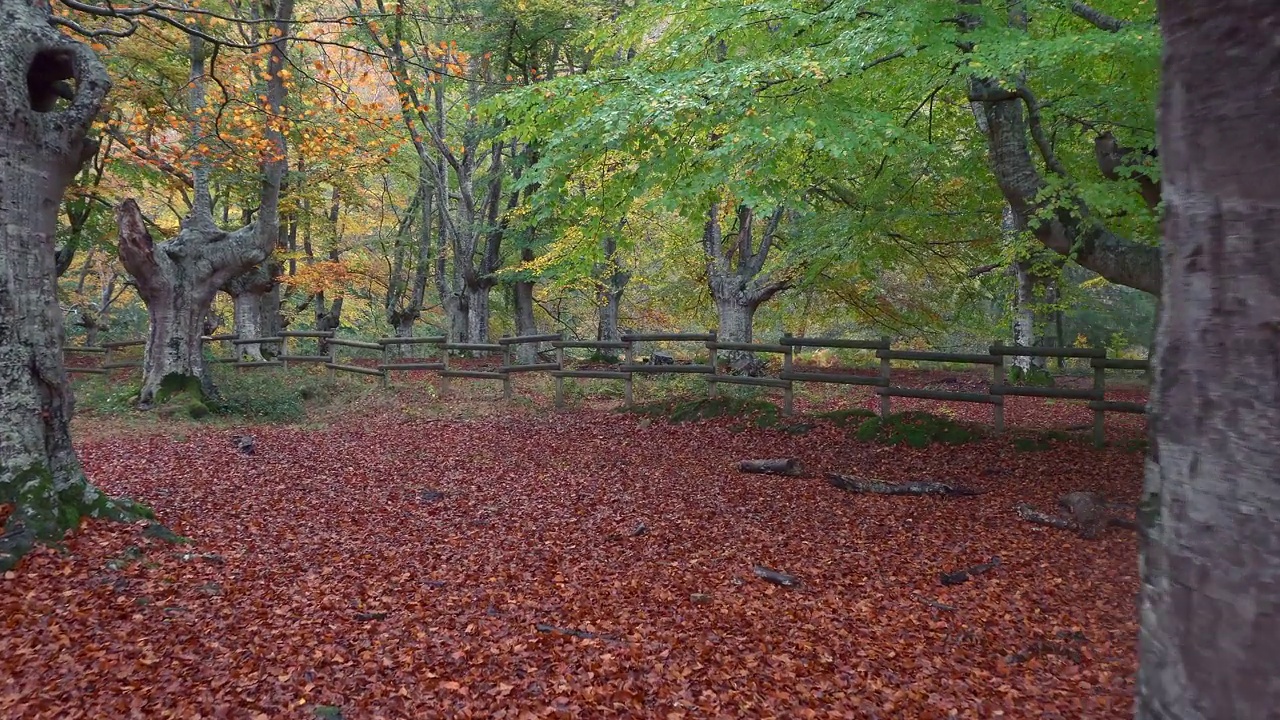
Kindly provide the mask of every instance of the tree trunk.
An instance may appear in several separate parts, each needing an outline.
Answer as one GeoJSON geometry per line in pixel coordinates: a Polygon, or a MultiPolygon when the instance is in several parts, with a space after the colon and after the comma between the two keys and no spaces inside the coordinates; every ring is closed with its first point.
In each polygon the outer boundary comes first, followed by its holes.
{"type": "MultiPolygon", "coordinates": [[[[620,321],[620,313],[621,301],[625,288],[631,277],[630,273],[624,270],[618,259],[617,237],[608,234],[603,241],[603,248],[605,259],[603,267],[597,269],[597,274],[602,276],[597,293],[598,316],[597,321],[597,341],[616,342],[621,340],[620,321]]],[[[601,357],[612,362],[619,358],[615,350],[600,350],[601,357]]],[[[625,226],[625,219],[619,223],[619,231],[625,226]]]]}
{"type": "MultiPolygon", "coordinates": [[[[433,249],[431,232],[432,224],[435,218],[434,205],[435,194],[424,167],[420,168],[418,192],[398,229],[394,258],[389,280],[385,306],[388,322],[398,337],[412,337],[414,325],[421,313],[432,268],[431,255],[433,249]],[[419,225],[411,282],[406,282],[405,276],[411,271],[405,266],[409,248],[407,240],[415,222],[419,225]]],[[[399,348],[401,356],[406,356],[413,351],[412,346],[402,344],[399,348]]]]}
{"type": "MultiPolygon", "coordinates": [[[[251,268],[228,281],[221,289],[233,298],[234,324],[234,331],[241,339],[266,337],[271,335],[266,329],[265,298],[276,285],[269,266],[264,264],[251,268]]],[[[265,360],[260,343],[237,345],[238,358],[241,362],[260,362],[265,360]]]]}
{"type": "Polygon", "coordinates": [[[1233,0],[1211,4],[1164,1],[1159,6],[1166,41],[1159,123],[1166,209],[1162,309],[1156,347],[1152,437],[1139,521],[1143,532],[1137,717],[1141,719],[1275,718],[1280,699],[1275,643],[1280,636],[1280,378],[1280,255],[1276,255],[1280,229],[1280,144],[1276,143],[1275,123],[1280,114],[1280,61],[1276,39],[1280,30],[1280,6],[1271,0],[1233,0]]]}
{"type": "MultiPolygon", "coordinates": [[[[326,308],[326,299],[323,292],[318,292],[315,297],[315,330],[323,332],[336,332],[341,324],[341,316],[345,298],[339,294],[326,308]]],[[[318,345],[319,354],[324,355],[330,353],[330,345],[326,339],[320,338],[318,345]]]]}
{"type": "MultiPolygon", "coordinates": [[[[217,290],[237,275],[265,260],[278,240],[278,208],[280,189],[286,163],[283,133],[276,123],[268,123],[265,132],[272,153],[264,161],[259,207],[255,221],[233,232],[221,231],[213,221],[208,165],[196,154],[192,208],[176,238],[156,245],[150,236],[137,203],[128,198],[117,208],[116,217],[120,229],[119,252],[124,266],[134,278],[139,295],[147,305],[151,323],[143,363],[143,382],[138,405],[144,409],[178,391],[204,396],[217,396],[202,356],[201,326],[217,290]]],[[[190,98],[193,138],[204,137],[205,70],[202,40],[190,35],[190,98]]],[[[273,41],[268,66],[267,104],[273,113],[281,113],[286,88],[281,73],[285,65],[285,40],[273,41]]],[[[274,27],[281,39],[288,35],[294,0],[283,0],[278,4],[274,27]]]]}
{"type": "Polygon", "coordinates": [[[47,5],[19,0],[0,0],[0,113],[0,274],[0,503],[14,506],[0,537],[0,571],[11,569],[38,540],[58,540],[84,517],[134,518],[145,510],[127,501],[108,498],[87,482],[72,446],[69,427],[74,404],[62,358],[63,322],[56,295],[55,238],[58,210],[67,186],[92,148],[85,136],[111,85],[104,67],[88,48],[53,31],[47,5]]]}
{"type": "MultiPolygon", "coordinates": [[[[1031,263],[1027,261],[1019,261],[1012,264],[1015,283],[1013,302],[1013,339],[1015,346],[1036,347],[1041,343],[1037,330],[1036,305],[1038,301],[1035,291],[1038,280],[1031,270],[1031,263]]],[[[1037,356],[1014,356],[1011,363],[1026,375],[1034,369],[1041,370],[1045,368],[1044,358],[1037,356]]]]}
{"type": "MultiPolygon", "coordinates": [[[[515,315],[515,332],[517,336],[533,335],[537,334],[537,329],[534,311],[535,306],[534,297],[535,282],[531,281],[515,281],[513,288],[513,295],[515,315]]],[[[530,364],[536,362],[537,354],[539,348],[535,343],[520,344],[515,347],[517,361],[522,364],[530,364]]],[[[526,263],[535,259],[532,250],[528,248],[521,248],[521,260],[526,263]]]]}
{"type": "MultiPolygon", "coordinates": [[[[754,313],[759,306],[789,286],[788,281],[775,279],[763,269],[783,217],[783,208],[778,208],[771,216],[758,245],[755,240],[753,209],[745,206],[737,207],[735,237],[726,238],[721,228],[721,203],[712,202],[704,228],[703,243],[707,261],[707,276],[710,293],[717,310],[719,324],[717,338],[727,342],[751,342],[754,313]]],[[[760,365],[751,352],[730,351],[725,353],[732,367],[755,375],[760,365]]]]}
{"type": "MultiPolygon", "coordinates": [[[[1014,279],[1014,289],[1011,305],[1013,344],[1017,346],[1032,347],[1037,345],[1035,306],[1035,289],[1036,279],[1031,270],[1031,263],[1028,259],[1012,262],[1009,268],[1014,279]]],[[[1018,242],[1020,233],[1025,229],[1025,223],[1010,204],[1006,203],[1002,213],[1001,231],[1002,239],[1006,245],[1014,245],[1018,242]]],[[[1043,368],[1043,359],[1030,356],[1014,356],[1011,363],[1025,375],[1034,367],[1043,368]]]]}
{"type": "Polygon", "coordinates": [[[727,342],[744,343],[752,343],[754,314],[757,308],[739,293],[732,294],[726,292],[722,294],[714,293],[718,322],[717,339],[727,342]]]}
{"type": "Polygon", "coordinates": [[[479,343],[489,343],[490,297],[491,287],[487,284],[481,283],[474,285],[468,284],[463,287],[466,315],[466,342],[479,343]]]}

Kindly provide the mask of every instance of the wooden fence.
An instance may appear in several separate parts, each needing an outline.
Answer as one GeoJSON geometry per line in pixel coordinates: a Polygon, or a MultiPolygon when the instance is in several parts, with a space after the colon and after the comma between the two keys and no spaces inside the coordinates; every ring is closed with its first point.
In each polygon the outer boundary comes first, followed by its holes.
{"type": "MultiPolygon", "coordinates": [[[[225,342],[238,350],[232,356],[212,358],[239,368],[287,367],[291,364],[322,363],[330,373],[346,372],[382,378],[383,387],[389,387],[393,371],[432,371],[438,374],[441,397],[449,396],[451,379],[476,379],[501,381],[504,400],[513,397],[512,375],[523,373],[547,373],[554,379],[556,406],[564,405],[564,381],[597,379],[622,381],[626,407],[633,406],[635,375],[682,374],[700,375],[707,381],[709,397],[716,397],[719,385],[732,384],[780,389],[783,394],[783,414],[793,414],[794,387],[798,382],[870,386],[879,397],[879,415],[890,415],[893,397],[991,404],[996,432],[1004,432],[1004,399],[1010,395],[1087,401],[1093,413],[1093,440],[1100,445],[1104,440],[1106,412],[1146,413],[1143,403],[1109,401],[1105,399],[1106,369],[1148,371],[1149,361],[1107,358],[1105,349],[1024,347],[991,344],[986,354],[892,349],[890,337],[871,340],[796,337],[785,333],[776,344],[720,342],[715,333],[644,333],[623,335],[619,341],[568,340],[561,334],[503,337],[495,343],[452,343],[442,336],[411,338],[394,337],[368,341],[337,337],[333,332],[286,331],[272,337],[240,338],[234,334],[202,337],[204,343],[225,342]],[[985,392],[902,387],[891,384],[893,360],[990,366],[991,372],[985,392]],[[1027,386],[1009,383],[1006,358],[1015,356],[1087,359],[1093,371],[1093,383],[1089,389],[1027,386]],[[844,349],[873,351],[880,364],[875,375],[795,369],[796,353],[815,349],[844,349]],[[637,343],[692,343],[709,351],[706,362],[663,364],[640,362],[636,354],[637,343]],[[721,351],[782,355],[781,373],[768,377],[732,374],[718,359],[721,351]],[[566,350],[622,350],[622,363],[611,369],[578,369],[570,365],[566,350]],[[488,371],[450,367],[450,355],[456,352],[501,353],[501,365],[488,371]],[[547,343],[555,352],[555,361],[518,364],[514,348],[521,345],[547,343]],[[273,360],[247,361],[239,356],[238,347],[256,344],[276,345],[279,351],[273,360]],[[398,363],[392,356],[393,347],[429,346],[431,358],[398,363]],[[381,359],[372,367],[344,362],[339,352],[377,351],[381,359]],[[290,350],[290,340],[312,338],[329,351],[304,355],[290,350]]],[[[106,374],[113,370],[141,367],[141,361],[119,358],[123,349],[145,345],[144,339],[102,343],[100,347],[67,346],[64,352],[100,355],[103,359],[96,367],[67,367],[71,373],[106,374]]]]}

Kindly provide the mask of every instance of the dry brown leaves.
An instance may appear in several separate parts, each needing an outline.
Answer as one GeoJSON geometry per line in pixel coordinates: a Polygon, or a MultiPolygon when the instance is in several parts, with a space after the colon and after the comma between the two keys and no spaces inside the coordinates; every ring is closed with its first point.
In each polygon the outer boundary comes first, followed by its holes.
{"type": "Polygon", "coordinates": [[[734,432],[723,422],[671,427],[600,412],[551,414],[479,422],[366,420],[323,431],[255,427],[256,456],[239,455],[229,439],[240,431],[206,431],[181,442],[162,437],[82,442],[82,459],[98,486],[152,503],[162,520],[196,544],[176,547],[142,537],[141,528],[93,523],[69,541],[67,555],[42,550],[0,582],[0,716],[18,718],[312,718],[318,705],[341,706],[345,719],[455,717],[1120,718],[1131,714],[1135,655],[1136,538],[1116,529],[1094,543],[1018,521],[1015,502],[1051,507],[1062,492],[1084,489],[1135,502],[1140,487],[1141,455],[1066,446],[1043,452],[1015,453],[1006,441],[915,450],[854,443],[829,426],[799,437],[772,431],[734,432]],[[965,499],[854,496],[820,479],[828,470],[892,480],[929,479],[961,483],[990,491],[965,499]],[[740,475],[733,465],[745,457],[799,457],[811,478],[740,475]],[[938,575],[994,557],[1002,564],[962,585],[943,587],[938,575]],[[796,575],[801,586],[780,588],[753,576],[756,564],[796,575]]]}

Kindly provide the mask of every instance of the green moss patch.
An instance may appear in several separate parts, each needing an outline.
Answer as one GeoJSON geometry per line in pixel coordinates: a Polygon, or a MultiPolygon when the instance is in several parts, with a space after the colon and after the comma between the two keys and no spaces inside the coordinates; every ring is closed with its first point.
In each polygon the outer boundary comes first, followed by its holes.
{"type": "Polygon", "coordinates": [[[886,418],[872,417],[865,420],[852,431],[854,437],[861,441],[892,445],[906,444],[911,447],[922,448],[935,443],[958,444],[979,440],[987,436],[987,430],[981,426],[960,422],[944,417],[920,411],[909,411],[890,415],[886,418]]]}

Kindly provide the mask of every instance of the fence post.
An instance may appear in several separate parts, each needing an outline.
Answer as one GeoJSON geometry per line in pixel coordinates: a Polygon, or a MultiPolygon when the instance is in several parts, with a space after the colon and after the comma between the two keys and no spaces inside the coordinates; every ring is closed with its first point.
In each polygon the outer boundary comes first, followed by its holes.
{"type": "Polygon", "coordinates": [[[441,399],[446,399],[450,392],[450,378],[446,373],[449,369],[449,362],[450,352],[446,346],[449,340],[447,335],[444,342],[441,347],[441,361],[443,366],[440,377],[440,395],[441,399]]]}
{"type": "MultiPolygon", "coordinates": [[[[564,378],[559,376],[554,377],[555,391],[555,404],[558,409],[564,407],[564,378]]],[[[565,351],[563,345],[556,347],[556,355],[557,371],[564,371],[565,351]]],[[[560,341],[562,344],[566,336],[561,330],[560,337],[560,341]]]]}
{"type": "Polygon", "coordinates": [[[711,339],[707,344],[707,348],[709,352],[708,362],[712,368],[712,373],[708,385],[708,398],[715,400],[718,396],[718,384],[715,377],[718,373],[718,362],[717,364],[718,350],[717,342],[718,332],[711,332],[711,339]]]}
{"type": "MultiPolygon", "coordinates": [[[[338,344],[331,342],[329,344],[329,362],[330,366],[327,370],[327,375],[331,378],[335,377],[336,371],[333,365],[336,365],[338,361],[338,344]]],[[[328,339],[331,341],[336,338],[336,333],[332,333],[328,339]]]]}
{"type": "Polygon", "coordinates": [[[282,368],[287,371],[289,367],[289,361],[282,358],[289,356],[289,336],[283,336],[279,345],[282,368]]]}
{"type": "MultiPolygon", "coordinates": [[[[512,385],[511,372],[508,370],[504,372],[503,385],[503,400],[512,400],[512,385]]],[[[512,351],[513,343],[503,344],[503,358],[502,362],[504,367],[510,367],[512,363],[512,351]]]]}
{"type": "MultiPolygon", "coordinates": [[[[882,387],[887,389],[890,384],[891,365],[889,357],[882,357],[881,359],[879,376],[883,383],[882,387]]],[[[880,394],[880,418],[887,419],[891,412],[891,399],[889,395],[885,394],[880,394]]],[[[880,340],[884,350],[890,349],[891,339],[889,336],[882,336],[880,340]]]]}
{"type": "MultiPolygon", "coordinates": [[[[793,357],[794,347],[785,342],[793,336],[788,332],[783,333],[783,343],[786,349],[783,355],[783,365],[781,375],[784,377],[790,374],[793,369],[793,357]]],[[[784,416],[789,416],[793,415],[793,384],[789,379],[783,389],[784,393],[783,400],[783,412],[784,416]]]]}
{"type": "Polygon", "coordinates": [[[993,366],[992,377],[989,387],[989,392],[995,396],[996,404],[994,404],[993,419],[996,434],[1003,434],[1005,430],[1004,403],[1005,394],[995,392],[1002,389],[1005,383],[1005,375],[1004,356],[995,352],[999,342],[995,341],[989,349],[996,361],[993,366]]]}
{"type": "MultiPolygon", "coordinates": [[[[1093,442],[1096,447],[1103,447],[1105,443],[1105,411],[1100,408],[1094,410],[1093,427],[1093,442]]],[[[1102,402],[1105,398],[1105,367],[1094,367],[1093,389],[1097,400],[1102,402]]],[[[1106,356],[1104,351],[1103,360],[1106,356]]]]}
{"type": "MultiPolygon", "coordinates": [[[[624,395],[625,407],[629,409],[633,404],[633,381],[634,375],[628,370],[627,377],[624,382],[624,395]]],[[[633,364],[635,360],[634,353],[634,344],[630,341],[626,341],[624,351],[624,365],[629,366],[633,364]]]]}
{"type": "Polygon", "coordinates": [[[389,352],[390,345],[386,343],[382,343],[381,358],[381,363],[383,366],[382,385],[384,389],[388,389],[390,385],[390,370],[386,366],[390,365],[389,352]]]}

